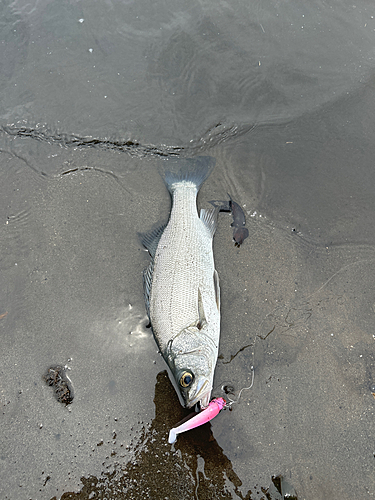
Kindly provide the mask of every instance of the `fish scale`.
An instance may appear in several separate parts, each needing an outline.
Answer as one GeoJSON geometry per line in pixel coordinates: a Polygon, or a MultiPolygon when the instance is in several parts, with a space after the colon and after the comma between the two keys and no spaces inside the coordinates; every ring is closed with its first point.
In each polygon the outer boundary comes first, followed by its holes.
{"type": "MultiPolygon", "coordinates": [[[[207,269],[203,248],[212,244],[206,228],[197,216],[193,217],[192,211],[186,209],[195,204],[196,190],[181,187],[174,193],[173,202],[173,208],[169,223],[160,240],[154,263],[154,269],[155,277],[150,298],[150,311],[153,318],[153,328],[158,334],[158,342],[163,350],[172,336],[197,319],[197,287],[205,288],[207,269]],[[168,308],[164,315],[164,307],[168,308]]],[[[212,270],[211,277],[213,274],[213,265],[211,265],[212,270]]]]}
{"type": "Polygon", "coordinates": [[[164,175],[166,184],[172,196],[172,208],[167,226],[153,232],[142,241],[150,253],[152,260],[144,276],[144,284],[146,305],[154,336],[162,354],[169,367],[186,406],[190,407],[199,401],[204,408],[208,405],[213,383],[214,370],[216,365],[220,332],[220,296],[218,276],[215,269],[212,244],[217,222],[217,209],[202,210],[199,218],[196,205],[196,197],[201,185],[211,172],[215,160],[207,156],[193,159],[185,159],[165,163],[167,171],[164,175]],[[188,386],[181,386],[182,374],[188,374],[186,380],[190,382],[188,386]]]}

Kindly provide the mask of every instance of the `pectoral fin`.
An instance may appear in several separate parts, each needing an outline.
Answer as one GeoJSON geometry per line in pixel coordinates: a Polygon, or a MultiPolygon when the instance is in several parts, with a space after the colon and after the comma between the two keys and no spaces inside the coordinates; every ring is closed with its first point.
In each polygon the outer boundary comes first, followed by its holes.
{"type": "Polygon", "coordinates": [[[196,326],[200,331],[206,323],[207,323],[206,318],[204,311],[203,302],[201,292],[199,288],[198,289],[198,312],[199,318],[196,326]]]}
{"type": "Polygon", "coordinates": [[[153,260],[145,270],[144,269],[143,276],[143,286],[145,302],[146,306],[147,314],[150,321],[150,297],[152,281],[153,269],[154,265],[153,260]]]}

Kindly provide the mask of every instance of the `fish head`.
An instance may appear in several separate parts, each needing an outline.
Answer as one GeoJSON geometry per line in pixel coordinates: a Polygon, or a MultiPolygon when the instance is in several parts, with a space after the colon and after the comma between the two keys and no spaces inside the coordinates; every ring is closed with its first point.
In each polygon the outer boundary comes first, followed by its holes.
{"type": "Polygon", "coordinates": [[[217,357],[217,350],[211,345],[212,341],[199,331],[199,335],[192,335],[191,329],[186,329],[179,334],[170,344],[167,359],[168,364],[172,372],[175,381],[175,385],[183,399],[186,408],[190,408],[199,402],[202,409],[206,408],[209,404],[213,385],[214,370],[217,357]]]}
{"type": "Polygon", "coordinates": [[[208,364],[204,358],[196,356],[187,356],[181,355],[176,360],[176,368],[174,372],[175,380],[183,400],[186,408],[192,408],[195,404],[200,403],[201,408],[205,408],[209,405],[212,388],[212,376],[208,368],[208,364]]]}

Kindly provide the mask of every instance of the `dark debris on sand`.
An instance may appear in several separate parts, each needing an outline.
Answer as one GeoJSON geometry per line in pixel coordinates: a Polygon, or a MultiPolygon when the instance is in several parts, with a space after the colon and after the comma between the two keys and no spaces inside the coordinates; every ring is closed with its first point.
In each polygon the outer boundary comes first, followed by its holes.
{"type": "Polygon", "coordinates": [[[66,368],[59,365],[49,367],[47,371],[42,377],[49,386],[53,387],[55,395],[58,401],[66,405],[71,404],[74,397],[72,384],[66,374],[66,368]]]}

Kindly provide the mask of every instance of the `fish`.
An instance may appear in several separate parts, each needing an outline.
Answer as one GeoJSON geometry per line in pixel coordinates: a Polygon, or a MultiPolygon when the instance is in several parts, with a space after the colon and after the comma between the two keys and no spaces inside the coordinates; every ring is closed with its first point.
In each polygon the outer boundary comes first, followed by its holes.
{"type": "Polygon", "coordinates": [[[177,427],[170,430],[169,435],[168,442],[171,444],[175,442],[178,434],[182,433],[202,425],[208,422],[218,415],[221,410],[226,406],[226,401],[222,398],[216,398],[210,402],[208,407],[199,413],[194,415],[194,416],[177,427]]]}
{"type": "Polygon", "coordinates": [[[239,204],[234,201],[229,194],[228,195],[230,199],[229,203],[233,218],[233,221],[231,225],[233,227],[238,227],[245,226],[246,221],[244,213],[242,209],[239,205],[239,204]]]}
{"type": "Polygon", "coordinates": [[[233,239],[235,243],[235,246],[239,247],[248,236],[250,231],[245,227],[246,221],[244,212],[240,206],[233,200],[229,194],[228,195],[230,199],[229,203],[231,211],[233,217],[233,221],[231,225],[234,229],[233,234],[233,239]]]}
{"type": "Polygon", "coordinates": [[[147,313],[154,337],[160,352],[168,367],[168,373],[183,406],[190,408],[197,404],[203,409],[209,405],[218,353],[220,333],[220,292],[219,277],[215,267],[213,251],[213,238],[217,227],[218,211],[216,207],[201,210],[199,216],[197,209],[197,195],[201,186],[213,170],[216,160],[208,155],[192,158],[179,158],[164,160],[161,174],[172,198],[172,206],[167,224],[143,235],[141,240],[151,257],[151,262],[144,272],[143,279],[144,294],[147,313]]]}
{"type": "Polygon", "coordinates": [[[235,246],[238,247],[242,244],[245,239],[249,236],[249,232],[247,228],[245,227],[236,227],[234,230],[233,235],[233,239],[235,243],[235,246]]]}
{"type": "Polygon", "coordinates": [[[233,217],[233,221],[231,225],[233,228],[233,241],[235,242],[235,246],[238,248],[249,235],[248,228],[245,227],[246,221],[245,215],[242,209],[239,204],[234,201],[228,193],[229,201],[224,201],[214,200],[209,202],[221,212],[231,212],[233,217]]]}

